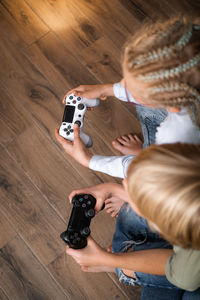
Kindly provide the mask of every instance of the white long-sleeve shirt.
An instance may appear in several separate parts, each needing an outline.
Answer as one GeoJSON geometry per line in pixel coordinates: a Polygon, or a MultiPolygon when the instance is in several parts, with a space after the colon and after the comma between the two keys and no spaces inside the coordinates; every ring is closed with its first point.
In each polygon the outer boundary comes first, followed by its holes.
{"type": "MultiPolygon", "coordinates": [[[[160,125],[157,129],[155,137],[155,144],[173,143],[180,142],[185,143],[189,143],[200,144],[200,131],[193,123],[190,117],[185,109],[183,109],[177,113],[168,112],[168,115],[164,121],[160,125]]],[[[130,163],[135,156],[134,155],[122,156],[108,156],[94,155],[91,159],[89,164],[89,168],[93,170],[105,173],[111,176],[116,177],[125,178],[128,167],[130,163]]],[[[127,101],[126,93],[124,87],[123,88],[119,82],[113,85],[114,96],[122,101],[127,101]]],[[[129,94],[129,98],[131,102],[137,103],[130,93],[129,94]]]]}

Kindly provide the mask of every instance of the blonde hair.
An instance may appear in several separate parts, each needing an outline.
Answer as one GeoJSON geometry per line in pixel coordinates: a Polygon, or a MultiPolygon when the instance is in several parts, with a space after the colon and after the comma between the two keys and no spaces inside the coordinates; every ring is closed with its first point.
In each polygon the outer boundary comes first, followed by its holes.
{"type": "Polygon", "coordinates": [[[159,232],[169,241],[173,244],[178,245],[184,248],[200,249],[200,145],[184,144],[177,143],[177,144],[154,145],[149,147],[143,151],[133,160],[128,169],[127,177],[128,191],[131,199],[136,205],[141,213],[148,221],[150,225],[159,232]]]}
{"type": "Polygon", "coordinates": [[[190,20],[185,17],[179,17],[163,22],[158,22],[154,24],[146,24],[126,43],[124,51],[124,64],[129,73],[136,79],[145,84],[144,87],[147,92],[146,101],[155,107],[175,107],[179,108],[186,107],[192,118],[195,123],[200,127],[200,25],[200,20],[190,20]]]}

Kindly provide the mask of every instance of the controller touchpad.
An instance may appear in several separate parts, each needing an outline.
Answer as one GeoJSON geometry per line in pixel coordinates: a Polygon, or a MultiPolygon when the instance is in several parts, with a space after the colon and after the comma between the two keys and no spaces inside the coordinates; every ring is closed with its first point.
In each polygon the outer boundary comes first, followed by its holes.
{"type": "Polygon", "coordinates": [[[75,110],[75,106],[67,105],[66,104],[65,108],[62,122],[72,123],[73,121],[74,114],[75,110]]]}

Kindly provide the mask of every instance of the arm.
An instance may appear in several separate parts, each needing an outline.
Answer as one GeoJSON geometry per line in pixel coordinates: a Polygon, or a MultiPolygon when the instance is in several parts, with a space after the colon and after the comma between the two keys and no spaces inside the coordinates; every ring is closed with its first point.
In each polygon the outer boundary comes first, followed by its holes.
{"type": "Polygon", "coordinates": [[[112,176],[123,178],[126,176],[126,172],[129,165],[134,156],[106,156],[92,155],[88,149],[84,144],[80,138],[79,131],[79,127],[76,123],[74,126],[74,141],[72,142],[67,140],[60,136],[57,129],[55,129],[55,136],[57,140],[61,145],[64,148],[65,152],[82,165],[96,171],[102,172],[112,176]]]}
{"type": "Polygon", "coordinates": [[[132,160],[135,156],[134,155],[122,156],[105,156],[95,155],[93,156],[92,156],[89,162],[89,168],[95,171],[97,171],[102,172],[114,177],[125,178],[128,167],[132,160]]]}
{"type": "Polygon", "coordinates": [[[165,275],[165,265],[167,261],[174,251],[170,249],[154,249],[137,251],[133,252],[123,253],[113,253],[107,252],[96,243],[93,239],[89,237],[88,240],[88,244],[86,248],[79,250],[75,250],[68,248],[66,250],[67,254],[72,256],[76,261],[76,262],[82,266],[89,266],[87,267],[96,266],[105,266],[111,268],[120,268],[129,270],[157,275],[165,275]]]}
{"type": "Polygon", "coordinates": [[[89,99],[100,98],[98,99],[105,100],[109,96],[114,96],[113,85],[114,84],[99,84],[95,85],[81,85],[75,88],[74,88],[67,92],[63,99],[63,103],[65,103],[65,97],[73,93],[76,96],[85,97],[89,99]]]}

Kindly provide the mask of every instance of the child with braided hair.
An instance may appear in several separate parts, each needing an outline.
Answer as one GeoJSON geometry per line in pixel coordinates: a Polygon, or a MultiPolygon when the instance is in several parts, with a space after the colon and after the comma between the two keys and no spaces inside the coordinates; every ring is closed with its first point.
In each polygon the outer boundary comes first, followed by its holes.
{"type": "MultiPolygon", "coordinates": [[[[123,178],[126,177],[126,173],[128,166],[133,158],[144,148],[154,143],[159,144],[180,142],[189,143],[200,143],[200,30],[199,21],[191,21],[184,17],[144,26],[127,42],[124,49],[123,67],[123,78],[121,82],[113,84],[91,85],[83,85],[69,91],[68,94],[72,93],[89,98],[99,98],[103,100],[108,96],[114,96],[121,100],[136,104],[136,108],[142,128],[144,139],[143,147],[139,138],[135,135],[130,134],[126,136],[119,137],[112,143],[113,147],[121,152],[124,156],[111,156],[91,155],[80,139],[78,126],[74,125],[74,133],[75,139],[72,143],[60,137],[57,130],[55,132],[56,138],[64,148],[66,152],[81,164],[94,170],[106,173],[112,176],[123,178]]],[[[107,204],[106,208],[116,216],[122,203],[119,205],[110,199],[107,204]]]]}

